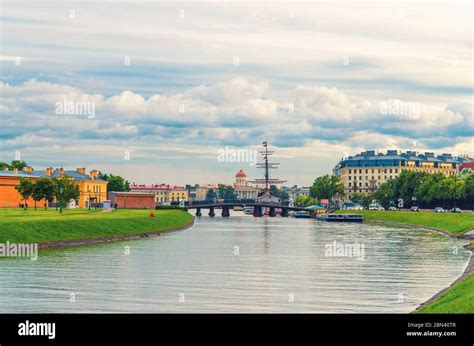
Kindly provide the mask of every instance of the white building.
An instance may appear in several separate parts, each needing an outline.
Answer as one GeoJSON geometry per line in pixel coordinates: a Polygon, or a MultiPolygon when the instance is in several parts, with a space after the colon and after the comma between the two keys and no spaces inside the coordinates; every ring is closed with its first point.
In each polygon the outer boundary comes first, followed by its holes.
{"type": "Polygon", "coordinates": [[[256,199],[258,195],[259,189],[248,184],[247,180],[247,176],[245,172],[242,171],[244,170],[240,170],[235,176],[235,181],[233,185],[235,192],[236,195],[238,199],[256,199]]]}

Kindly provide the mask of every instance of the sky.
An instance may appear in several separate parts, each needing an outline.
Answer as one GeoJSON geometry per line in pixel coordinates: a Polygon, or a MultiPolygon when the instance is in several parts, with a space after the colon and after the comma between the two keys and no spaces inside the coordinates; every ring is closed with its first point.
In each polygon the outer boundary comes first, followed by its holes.
{"type": "Polygon", "coordinates": [[[328,174],[342,157],[370,149],[383,151],[390,149],[444,152],[474,156],[472,5],[470,1],[331,1],[198,1],[57,1],[3,0],[1,4],[0,101],[0,161],[9,161],[19,157],[37,169],[53,166],[68,169],[83,167],[121,175],[132,182],[177,184],[232,183],[236,172],[242,168],[252,179],[263,175],[251,162],[221,162],[218,153],[225,149],[256,151],[266,139],[280,165],[271,175],[287,180],[287,185],[310,185],[316,176],[328,174]]]}

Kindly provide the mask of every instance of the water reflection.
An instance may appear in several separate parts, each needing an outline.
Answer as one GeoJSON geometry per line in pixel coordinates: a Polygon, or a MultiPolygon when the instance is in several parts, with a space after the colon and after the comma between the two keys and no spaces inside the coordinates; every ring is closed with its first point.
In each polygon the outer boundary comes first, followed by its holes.
{"type": "Polygon", "coordinates": [[[469,257],[469,252],[461,248],[456,255],[452,246],[461,246],[462,242],[420,231],[355,224],[337,224],[321,223],[306,219],[260,218],[234,214],[228,219],[203,217],[189,230],[137,241],[55,250],[40,254],[38,261],[10,259],[0,261],[0,311],[5,312],[337,312],[410,312],[418,305],[449,284],[462,273],[469,257]],[[334,243],[345,245],[357,243],[364,245],[364,258],[327,256],[326,245],[334,243]],[[124,246],[130,246],[130,255],[124,254],[124,246]],[[76,302],[70,302],[70,293],[75,293],[76,302]]]}

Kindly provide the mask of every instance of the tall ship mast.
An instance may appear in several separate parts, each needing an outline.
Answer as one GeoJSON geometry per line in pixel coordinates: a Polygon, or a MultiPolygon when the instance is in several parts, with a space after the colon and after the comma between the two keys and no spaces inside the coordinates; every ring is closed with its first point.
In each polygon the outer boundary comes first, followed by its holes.
{"type": "Polygon", "coordinates": [[[257,168],[264,169],[264,178],[259,178],[248,182],[258,185],[265,185],[264,192],[270,192],[270,186],[284,183],[287,180],[283,180],[274,178],[270,178],[270,172],[269,174],[270,169],[276,169],[280,163],[276,162],[269,162],[269,156],[273,155],[274,151],[268,149],[268,144],[266,139],[262,144],[265,149],[258,152],[262,155],[263,159],[263,163],[257,163],[257,168]]]}

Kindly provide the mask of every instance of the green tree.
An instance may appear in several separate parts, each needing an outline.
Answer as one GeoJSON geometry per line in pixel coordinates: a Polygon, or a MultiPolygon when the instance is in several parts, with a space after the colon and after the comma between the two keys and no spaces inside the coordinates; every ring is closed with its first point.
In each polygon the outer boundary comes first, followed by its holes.
{"type": "Polygon", "coordinates": [[[217,194],[216,193],[213,189],[209,189],[206,194],[206,199],[213,199],[217,198],[217,194]]]}
{"type": "Polygon", "coordinates": [[[107,185],[107,192],[114,191],[120,192],[125,191],[130,191],[130,185],[129,181],[122,177],[117,175],[109,174],[105,174],[99,171],[98,178],[108,182],[107,185]]]}
{"type": "Polygon", "coordinates": [[[236,199],[235,190],[232,186],[228,185],[220,184],[218,186],[218,195],[220,199],[229,200],[234,200],[236,199]]]}
{"type": "Polygon", "coordinates": [[[305,207],[318,204],[318,203],[317,199],[313,198],[314,197],[301,195],[299,196],[298,196],[295,202],[295,205],[305,207]]]}
{"type": "Polygon", "coordinates": [[[289,197],[288,193],[287,193],[281,189],[280,189],[275,185],[271,185],[270,188],[270,193],[274,196],[281,198],[282,201],[288,200],[289,198],[289,197]]]}
{"type": "Polygon", "coordinates": [[[15,169],[22,170],[26,167],[28,167],[27,163],[25,161],[21,160],[13,160],[11,163],[10,168],[11,170],[15,169]]]}
{"type": "Polygon", "coordinates": [[[63,177],[59,178],[52,178],[54,186],[54,195],[60,207],[60,213],[62,213],[62,209],[64,204],[68,201],[72,199],[76,199],[80,196],[80,191],[79,187],[66,173],[63,177]]]}
{"type": "Polygon", "coordinates": [[[15,188],[22,197],[24,201],[24,205],[23,206],[26,211],[27,205],[27,201],[31,196],[33,192],[34,188],[34,182],[25,178],[21,177],[19,177],[20,184],[16,186],[15,187],[15,188]]]}
{"type": "Polygon", "coordinates": [[[315,180],[310,188],[310,196],[317,199],[330,199],[337,194],[344,194],[344,185],[340,182],[340,178],[336,176],[332,175],[325,175],[315,179],[315,180]]]}
{"type": "Polygon", "coordinates": [[[372,195],[369,195],[355,192],[351,194],[351,201],[355,203],[359,203],[361,205],[365,208],[367,208],[374,198],[372,195]]]}
{"type": "Polygon", "coordinates": [[[115,176],[111,174],[108,178],[107,189],[108,193],[110,191],[130,191],[130,183],[122,177],[120,176],[115,176]]]}
{"type": "Polygon", "coordinates": [[[33,192],[32,196],[35,201],[35,211],[36,209],[36,201],[41,201],[39,200],[44,199],[44,205],[45,211],[47,208],[47,201],[51,200],[54,196],[54,192],[55,188],[53,181],[49,178],[42,178],[37,181],[36,181],[33,192]]]}

